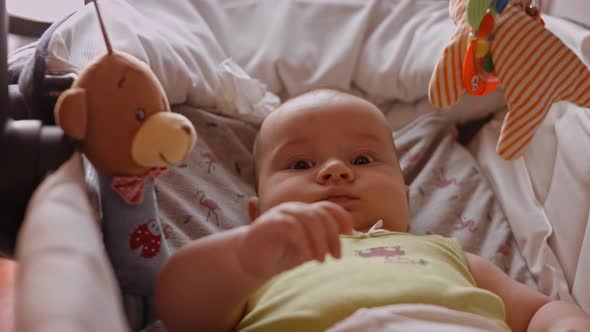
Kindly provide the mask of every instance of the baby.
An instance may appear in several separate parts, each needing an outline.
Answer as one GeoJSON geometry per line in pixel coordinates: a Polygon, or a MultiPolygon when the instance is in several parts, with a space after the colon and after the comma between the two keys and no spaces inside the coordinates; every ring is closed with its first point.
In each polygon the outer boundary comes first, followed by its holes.
{"type": "Polygon", "coordinates": [[[410,220],[408,191],[396,154],[391,129],[383,115],[374,105],[362,99],[340,91],[323,89],[313,91],[289,100],[268,116],[261,128],[255,146],[258,197],[250,198],[248,211],[252,224],[196,240],[173,255],[161,271],[156,289],[157,307],[161,318],[170,331],[322,331],[354,313],[358,308],[407,303],[426,303],[479,315],[501,327],[519,331],[571,330],[590,331],[590,319],[575,305],[561,301],[551,301],[548,297],[512,280],[493,264],[475,255],[463,252],[457,241],[436,235],[418,236],[407,233],[410,220]]]}

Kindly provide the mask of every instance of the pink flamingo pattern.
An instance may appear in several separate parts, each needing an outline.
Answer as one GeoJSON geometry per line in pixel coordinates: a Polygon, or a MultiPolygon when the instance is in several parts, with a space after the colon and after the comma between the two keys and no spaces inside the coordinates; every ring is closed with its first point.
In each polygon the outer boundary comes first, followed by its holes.
{"type": "Polygon", "coordinates": [[[408,159],[409,163],[413,164],[414,163],[418,161],[421,156],[420,152],[416,152],[416,153],[411,154],[408,159]]]}
{"type": "Polygon", "coordinates": [[[218,204],[212,200],[207,198],[206,197],[205,193],[202,191],[197,191],[196,196],[197,196],[197,200],[200,205],[208,209],[208,212],[206,220],[208,221],[210,216],[212,215],[215,217],[216,223],[219,227],[219,221],[217,211],[221,210],[218,204]]]}
{"type": "Polygon", "coordinates": [[[459,217],[458,220],[455,224],[454,223],[453,230],[459,230],[466,229],[471,233],[475,233],[478,229],[478,228],[475,221],[471,219],[467,220],[461,220],[459,217]]]}
{"type": "Polygon", "coordinates": [[[438,182],[436,186],[439,188],[445,188],[450,186],[453,185],[459,186],[459,182],[454,178],[449,178],[451,179],[441,179],[440,182],[438,182]]]}
{"type": "Polygon", "coordinates": [[[163,232],[165,239],[169,239],[174,231],[172,227],[168,224],[164,224],[163,228],[163,232]]]}
{"type": "MultiPolygon", "coordinates": [[[[461,183],[460,181],[453,177],[447,177],[444,175],[444,171],[442,168],[432,172],[436,175],[433,181],[425,185],[418,188],[419,194],[425,197],[427,189],[429,192],[433,188],[444,189],[453,186],[460,187],[461,183]]],[[[453,200],[458,198],[458,195],[454,195],[452,198],[453,200]]]]}
{"type": "Polygon", "coordinates": [[[509,239],[505,239],[507,240],[505,241],[499,245],[497,249],[497,253],[505,257],[509,256],[510,252],[510,241],[509,239]]]}
{"type": "Polygon", "coordinates": [[[402,163],[402,169],[405,169],[413,165],[417,162],[418,162],[421,156],[421,152],[419,151],[420,152],[410,153],[409,153],[407,157],[403,158],[402,163]]]}
{"type": "Polygon", "coordinates": [[[507,261],[510,255],[510,248],[511,244],[509,238],[499,245],[496,251],[496,256],[500,258],[499,259],[505,272],[508,272],[509,268],[509,263],[508,265],[507,261]]]}
{"type": "Polygon", "coordinates": [[[215,162],[219,160],[215,156],[212,152],[208,151],[204,151],[206,152],[201,152],[201,157],[205,159],[208,166],[208,170],[207,170],[210,175],[215,168],[215,162]]]}
{"type": "Polygon", "coordinates": [[[435,187],[442,188],[446,188],[452,185],[458,186],[461,184],[456,179],[452,177],[448,178],[444,175],[445,171],[441,168],[442,169],[439,169],[437,173],[438,182],[435,187]]]}

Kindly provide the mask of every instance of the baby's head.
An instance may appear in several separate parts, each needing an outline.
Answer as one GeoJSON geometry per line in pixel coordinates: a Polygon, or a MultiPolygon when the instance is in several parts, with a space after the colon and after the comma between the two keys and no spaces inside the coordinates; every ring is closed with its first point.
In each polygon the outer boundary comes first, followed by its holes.
{"type": "Polygon", "coordinates": [[[255,151],[258,197],[251,198],[249,204],[250,219],[254,220],[258,215],[283,202],[294,201],[310,203],[325,200],[332,201],[349,211],[353,217],[353,229],[365,231],[381,218],[384,223],[383,228],[394,231],[407,231],[409,223],[408,191],[396,154],[391,129],[383,115],[377,107],[365,100],[344,92],[322,89],[306,93],[287,101],[267,117],[261,127],[255,146],[255,151]]]}

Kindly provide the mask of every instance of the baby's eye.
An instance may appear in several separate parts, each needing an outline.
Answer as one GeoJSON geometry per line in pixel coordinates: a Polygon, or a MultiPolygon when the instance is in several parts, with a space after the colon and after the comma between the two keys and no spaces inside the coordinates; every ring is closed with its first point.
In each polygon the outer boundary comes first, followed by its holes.
{"type": "Polygon", "coordinates": [[[312,168],[314,166],[312,162],[308,160],[297,160],[291,164],[289,168],[292,169],[299,170],[312,168]]]}
{"type": "Polygon", "coordinates": [[[350,162],[354,165],[360,165],[369,164],[375,161],[374,160],[372,157],[364,155],[360,155],[356,157],[350,162]]]}

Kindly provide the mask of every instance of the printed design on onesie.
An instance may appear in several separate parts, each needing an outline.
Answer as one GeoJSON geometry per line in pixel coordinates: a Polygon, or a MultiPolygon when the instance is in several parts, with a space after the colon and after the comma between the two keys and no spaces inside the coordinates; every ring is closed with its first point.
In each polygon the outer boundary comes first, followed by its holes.
{"type": "Polygon", "coordinates": [[[145,258],[153,258],[159,253],[162,239],[160,227],[155,219],[150,219],[148,222],[138,225],[130,235],[129,240],[130,249],[135,250],[141,247],[140,255],[145,258]]]}
{"type": "Polygon", "coordinates": [[[356,255],[360,257],[367,258],[383,257],[385,263],[396,263],[417,265],[424,266],[428,265],[428,263],[425,259],[421,258],[418,259],[414,258],[406,257],[406,252],[398,244],[393,246],[375,247],[355,251],[356,255]]]}
{"type": "Polygon", "coordinates": [[[360,250],[356,251],[357,255],[361,257],[385,257],[385,258],[405,255],[405,251],[401,249],[400,245],[396,245],[392,247],[377,247],[360,250]]]}

